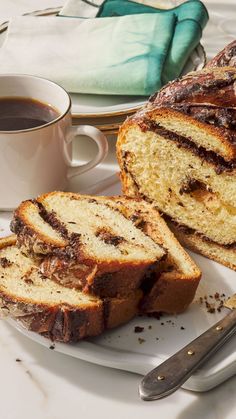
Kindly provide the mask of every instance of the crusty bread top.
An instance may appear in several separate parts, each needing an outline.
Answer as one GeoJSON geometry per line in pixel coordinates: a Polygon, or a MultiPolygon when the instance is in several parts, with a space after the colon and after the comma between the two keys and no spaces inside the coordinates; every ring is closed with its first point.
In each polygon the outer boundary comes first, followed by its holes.
{"type": "Polygon", "coordinates": [[[93,264],[118,262],[121,264],[154,263],[164,256],[165,251],[148,236],[135,226],[132,217],[126,218],[118,208],[111,205],[113,199],[100,198],[63,192],[54,192],[44,195],[33,201],[24,201],[15,212],[11,228],[16,233],[19,245],[22,250],[35,255],[46,255],[52,253],[82,263],[93,264]]]}
{"type": "Polygon", "coordinates": [[[203,149],[211,152],[223,159],[226,163],[230,162],[234,170],[236,166],[236,68],[230,67],[213,68],[209,67],[202,70],[189,73],[185,76],[169,83],[158,92],[150,98],[148,103],[134,115],[127,119],[120,129],[118,139],[118,145],[120,139],[127,128],[129,129],[133,122],[138,123],[144,131],[148,125],[153,131],[155,128],[153,121],[161,128],[167,129],[170,132],[174,132],[188,139],[191,143],[195,143],[199,149],[203,149]]]}
{"type": "Polygon", "coordinates": [[[205,103],[221,106],[236,107],[236,101],[235,85],[236,81],[236,68],[232,67],[215,67],[213,68],[209,67],[202,70],[189,73],[181,78],[170,82],[150,98],[150,104],[161,105],[173,104],[185,102],[186,103],[205,103]]]}
{"type": "Polygon", "coordinates": [[[227,66],[236,67],[236,40],[234,40],[230,43],[222,50],[212,59],[207,63],[206,67],[222,67],[227,66]]]}

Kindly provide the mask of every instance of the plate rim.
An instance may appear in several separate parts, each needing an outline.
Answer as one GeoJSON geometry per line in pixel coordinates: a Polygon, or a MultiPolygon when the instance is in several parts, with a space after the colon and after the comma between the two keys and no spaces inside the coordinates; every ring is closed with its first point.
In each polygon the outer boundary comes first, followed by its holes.
{"type": "MultiPolygon", "coordinates": [[[[4,320],[19,333],[34,342],[50,350],[54,350],[59,353],[93,364],[125,371],[131,373],[135,373],[143,376],[169,358],[168,356],[140,353],[127,350],[117,349],[104,346],[89,339],[84,340],[74,343],[55,342],[35,332],[29,330],[15,319],[9,318],[4,320]]],[[[224,367],[219,363],[212,367],[206,368],[204,363],[181,387],[184,389],[196,392],[205,392],[217,386],[236,374],[236,366],[235,357],[231,361],[232,353],[223,360],[228,361],[224,367]]],[[[235,334],[224,346],[231,343],[236,340],[235,334]]]]}

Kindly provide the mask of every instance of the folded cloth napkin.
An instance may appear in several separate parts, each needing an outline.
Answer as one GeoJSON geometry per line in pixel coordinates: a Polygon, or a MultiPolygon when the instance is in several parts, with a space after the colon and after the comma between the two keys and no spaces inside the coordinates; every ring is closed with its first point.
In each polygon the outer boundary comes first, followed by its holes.
{"type": "Polygon", "coordinates": [[[96,17],[100,7],[102,4],[104,0],[67,0],[59,13],[59,16],[68,17],[72,17],[91,18],[96,17]]]}
{"type": "Polygon", "coordinates": [[[97,17],[120,16],[129,14],[144,13],[163,13],[168,14],[174,12],[179,20],[188,19],[192,19],[199,23],[201,26],[206,24],[208,16],[206,9],[202,2],[199,0],[189,0],[173,8],[165,10],[142,3],[138,3],[131,0],[104,0],[101,5],[96,16],[97,17]]]}
{"type": "Polygon", "coordinates": [[[13,19],[10,23],[7,41],[0,50],[0,73],[19,73],[32,74],[54,80],[71,92],[106,94],[148,95],[160,87],[162,70],[165,58],[169,49],[175,25],[175,18],[173,14],[168,16],[157,14],[142,14],[115,18],[85,19],[72,18],[68,19],[61,18],[25,16],[13,19]]]}
{"type": "MultiPolygon", "coordinates": [[[[67,0],[59,13],[59,16],[70,17],[80,17],[89,18],[96,17],[102,4],[105,0],[67,0]]],[[[145,5],[151,6],[155,8],[166,9],[173,7],[173,0],[136,0],[136,3],[147,4],[145,5]]]]}
{"type": "Polygon", "coordinates": [[[191,53],[198,44],[201,38],[203,30],[209,18],[207,10],[202,2],[198,0],[189,0],[172,9],[165,10],[157,8],[159,3],[158,0],[154,2],[151,0],[140,0],[138,2],[127,0],[92,0],[88,2],[87,0],[68,0],[60,13],[61,16],[65,16],[98,17],[106,17],[145,13],[160,13],[166,15],[170,15],[174,14],[176,17],[176,23],[172,41],[165,60],[161,78],[162,84],[166,84],[168,81],[172,80],[180,75],[191,53]],[[150,7],[150,4],[154,5],[156,2],[156,7],[150,7]]]}
{"type": "MultiPolygon", "coordinates": [[[[187,10],[190,4],[196,3],[202,5],[198,0],[191,0],[172,10],[144,13],[136,13],[131,15],[112,17],[102,17],[89,19],[73,18],[34,17],[26,16],[13,19],[10,23],[6,40],[0,51],[0,73],[20,73],[33,74],[54,80],[70,92],[79,93],[141,95],[150,95],[161,87],[166,81],[178,77],[185,63],[187,56],[198,42],[201,35],[201,25],[193,19],[193,8],[189,14],[187,10]],[[192,24],[191,34],[194,34],[195,42],[189,46],[189,39],[193,37],[186,33],[187,23],[192,24]],[[181,16],[181,21],[177,17],[179,12],[181,16]]],[[[201,21],[202,28],[207,20],[207,13],[201,21]]],[[[101,16],[104,11],[108,1],[102,4],[101,16]]],[[[133,3],[138,6],[150,8],[141,4],[133,3]]],[[[126,0],[121,3],[132,3],[126,0]]]]}

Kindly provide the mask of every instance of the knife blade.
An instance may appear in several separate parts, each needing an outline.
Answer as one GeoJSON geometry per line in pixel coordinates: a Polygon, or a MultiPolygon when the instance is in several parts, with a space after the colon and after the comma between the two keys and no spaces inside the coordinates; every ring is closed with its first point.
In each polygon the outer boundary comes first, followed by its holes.
{"type": "Polygon", "coordinates": [[[139,387],[139,393],[141,398],[146,401],[157,400],[166,397],[176,391],[200,366],[203,363],[225,343],[236,331],[236,293],[224,302],[224,306],[232,311],[206,331],[164,362],[147,374],[145,376],[142,380],[139,387]]]}

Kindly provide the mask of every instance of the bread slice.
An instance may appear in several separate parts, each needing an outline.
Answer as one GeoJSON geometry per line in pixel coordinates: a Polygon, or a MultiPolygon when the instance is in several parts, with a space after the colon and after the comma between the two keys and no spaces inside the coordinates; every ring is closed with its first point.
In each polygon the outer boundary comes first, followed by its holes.
{"type": "Polygon", "coordinates": [[[157,265],[157,269],[144,279],[142,284],[142,288],[144,295],[140,303],[139,309],[141,314],[161,313],[176,314],[185,311],[192,301],[195,295],[201,276],[200,270],[178,242],[155,207],[144,200],[136,199],[130,199],[126,197],[120,197],[116,199],[116,203],[124,208],[127,217],[136,217],[136,225],[140,228],[156,242],[165,248],[167,252],[167,256],[157,265]]]}
{"type": "Polygon", "coordinates": [[[113,199],[101,198],[62,192],[54,192],[40,197],[35,201],[24,201],[15,212],[12,229],[17,235],[18,244],[21,250],[27,254],[37,256],[41,261],[41,270],[44,275],[58,281],[66,286],[81,289],[85,292],[89,292],[104,297],[124,296],[139,287],[146,273],[150,271],[165,255],[165,250],[135,225],[135,220],[124,216],[121,208],[113,204],[113,199]]]}
{"type": "Polygon", "coordinates": [[[236,151],[236,95],[235,91],[236,69],[228,67],[223,68],[210,68],[190,74],[175,82],[170,83],[154,96],[146,107],[125,122],[120,129],[117,144],[117,155],[121,170],[121,177],[124,193],[129,196],[140,197],[156,205],[159,210],[164,213],[175,227],[175,234],[178,229],[182,244],[189,244],[191,248],[234,269],[236,265],[236,151]]]}
{"type": "Polygon", "coordinates": [[[89,295],[74,289],[67,288],[50,280],[42,275],[35,261],[24,255],[20,251],[14,244],[14,238],[0,240],[0,311],[1,315],[11,317],[18,320],[30,330],[51,338],[53,341],[75,342],[86,337],[100,335],[105,329],[115,327],[128,321],[137,314],[139,302],[142,296],[142,292],[138,290],[128,297],[118,299],[100,299],[94,296],[89,295]]]}
{"type": "MultiPolygon", "coordinates": [[[[134,228],[155,243],[161,249],[165,249],[166,257],[144,271],[140,266],[133,265],[130,269],[120,269],[119,264],[115,264],[116,268],[108,273],[87,275],[86,268],[78,270],[78,264],[74,265],[69,259],[65,260],[65,254],[47,254],[40,262],[42,272],[48,276],[66,286],[77,287],[82,287],[84,292],[88,292],[102,296],[126,295],[140,287],[144,290],[145,296],[140,303],[140,312],[145,313],[161,312],[174,313],[184,311],[193,299],[201,274],[197,267],[177,241],[155,208],[144,200],[138,199],[130,199],[126,197],[83,197],[73,194],[77,201],[93,199],[97,205],[102,205],[109,208],[111,212],[116,212],[122,215],[127,221],[131,221],[134,228]]],[[[25,228],[26,224],[25,217],[23,234],[18,232],[19,246],[24,250],[27,245],[27,251],[32,251],[32,229],[30,235],[25,228]]],[[[19,223],[19,216],[23,217],[25,213],[20,206],[15,215],[14,228],[15,232],[19,223]]],[[[72,193],[53,193],[60,202],[61,196],[65,200],[70,200],[72,193]]],[[[31,220],[27,218],[28,225],[31,220]]],[[[33,232],[33,238],[37,237],[33,232]]],[[[120,236],[120,232],[116,233],[120,236]]]]}
{"type": "Polygon", "coordinates": [[[234,246],[223,246],[213,242],[209,241],[203,237],[197,232],[187,228],[182,227],[174,222],[168,219],[168,225],[175,235],[178,240],[182,243],[182,245],[197,253],[199,253],[228,267],[236,271],[236,250],[234,246]]]}

